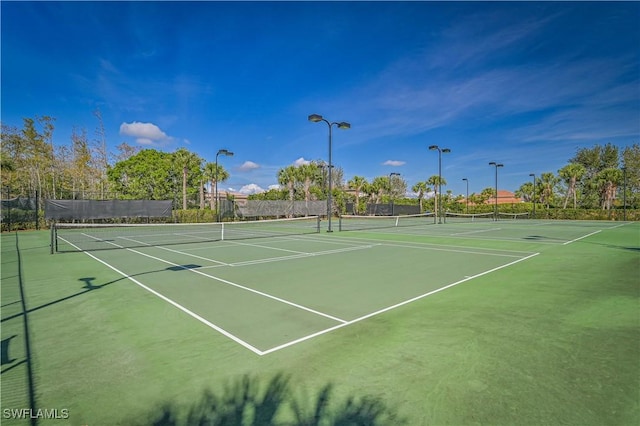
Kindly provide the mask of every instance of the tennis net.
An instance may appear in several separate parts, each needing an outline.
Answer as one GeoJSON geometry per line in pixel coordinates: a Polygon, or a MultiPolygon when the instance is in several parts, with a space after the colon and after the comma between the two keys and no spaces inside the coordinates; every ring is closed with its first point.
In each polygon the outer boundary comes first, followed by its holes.
{"type": "Polygon", "coordinates": [[[211,223],[202,223],[140,224],[97,224],[55,223],[51,228],[51,252],[86,251],[183,244],[259,238],[316,233],[320,232],[320,216],[310,216],[297,218],[233,222],[211,223]]]}
{"type": "Polygon", "coordinates": [[[424,213],[426,214],[390,216],[373,216],[343,215],[339,217],[339,230],[344,231],[363,230],[381,228],[390,228],[406,226],[417,226],[431,224],[435,223],[435,217],[433,213],[424,213]]]}
{"type": "Polygon", "coordinates": [[[447,212],[445,215],[445,223],[462,223],[483,222],[494,221],[494,213],[483,213],[467,214],[447,212]]]}
{"type": "Polygon", "coordinates": [[[499,212],[498,215],[498,219],[507,219],[514,220],[529,219],[529,214],[528,212],[520,213],[505,213],[499,212]]]}

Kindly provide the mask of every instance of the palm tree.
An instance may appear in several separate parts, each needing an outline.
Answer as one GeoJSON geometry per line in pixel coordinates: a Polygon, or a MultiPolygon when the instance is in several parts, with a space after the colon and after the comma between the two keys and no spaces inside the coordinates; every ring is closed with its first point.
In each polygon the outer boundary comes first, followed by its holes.
{"type": "Polygon", "coordinates": [[[377,176],[379,177],[375,177],[371,183],[371,189],[370,187],[371,194],[374,198],[376,205],[380,202],[384,193],[388,190],[389,185],[389,181],[387,177],[377,176]]]}
{"type": "Polygon", "coordinates": [[[288,188],[289,195],[289,199],[292,203],[294,201],[295,193],[295,185],[298,180],[298,171],[295,166],[291,165],[286,167],[279,170],[277,175],[279,184],[288,188]]]}
{"type": "Polygon", "coordinates": [[[563,209],[566,209],[568,202],[570,196],[573,195],[573,208],[576,209],[577,207],[577,194],[576,190],[577,182],[585,175],[586,171],[585,167],[581,164],[577,163],[570,163],[558,171],[559,176],[564,180],[567,185],[567,191],[564,202],[563,209]]]}
{"type": "Polygon", "coordinates": [[[418,182],[412,187],[412,191],[418,194],[419,205],[420,207],[420,212],[424,211],[423,210],[423,200],[425,193],[430,192],[431,190],[426,181],[420,181],[422,182],[418,182]]]}
{"type": "Polygon", "coordinates": [[[602,208],[602,210],[610,210],[613,204],[618,185],[622,179],[622,172],[616,168],[607,168],[598,173],[597,178],[598,185],[600,189],[602,208]]]}
{"type": "Polygon", "coordinates": [[[366,179],[361,176],[354,176],[349,182],[348,180],[348,185],[349,189],[355,190],[355,206],[354,213],[359,215],[360,207],[360,192],[364,187],[367,183],[366,179]]]}
{"type": "Polygon", "coordinates": [[[218,164],[216,169],[216,164],[211,162],[210,162],[205,165],[204,169],[204,173],[205,179],[208,179],[210,183],[210,209],[213,210],[215,209],[215,197],[214,190],[216,183],[216,177],[217,179],[217,183],[226,181],[230,176],[228,172],[224,168],[222,165],[218,164]]]}
{"type": "Polygon", "coordinates": [[[305,200],[305,204],[306,210],[308,213],[308,203],[311,198],[311,189],[312,185],[315,181],[319,179],[318,168],[318,164],[312,162],[308,164],[303,164],[297,167],[297,171],[296,173],[297,177],[302,184],[305,200]]]}
{"type": "Polygon", "coordinates": [[[201,159],[197,155],[187,150],[186,148],[182,147],[177,150],[173,155],[174,160],[177,166],[181,168],[182,172],[182,183],[183,205],[183,210],[187,210],[187,191],[188,171],[196,164],[200,165],[201,159]]]}
{"type": "Polygon", "coordinates": [[[438,203],[439,189],[440,185],[445,185],[447,184],[445,179],[437,175],[432,175],[426,182],[426,184],[432,186],[434,189],[435,194],[434,203],[435,207],[434,210],[437,214],[439,207],[438,203]]]}
{"type": "Polygon", "coordinates": [[[304,164],[297,167],[297,178],[301,181],[303,185],[303,189],[305,197],[305,201],[309,201],[311,197],[311,187],[314,182],[318,179],[318,166],[314,162],[309,164],[304,164]]]}
{"type": "Polygon", "coordinates": [[[554,189],[560,180],[552,173],[542,173],[539,182],[541,189],[541,198],[540,203],[545,204],[547,209],[549,208],[550,204],[553,199],[555,194],[554,189]]]}
{"type": "Polygon", "coordinates": [[[490,198],[491,198],[497,195],[496,194],[495,188],[489,187],[487,187],[482,190],[478,196],[479,202],[479,204],[484,204],[488,202],[490,198]]]}

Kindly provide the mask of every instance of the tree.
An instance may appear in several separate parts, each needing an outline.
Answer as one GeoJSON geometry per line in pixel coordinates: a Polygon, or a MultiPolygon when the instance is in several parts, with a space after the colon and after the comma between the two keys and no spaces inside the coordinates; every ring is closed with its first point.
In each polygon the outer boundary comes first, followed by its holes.
{"type": "Polygon", "coordinates": [[[91,166],[92,158],[91,152],[87,138],[86,130],[73,128],[71,137],[72,145],[72,166],[70,170],[72,182],[72,191],[74,198],[86,199],[86,192],[91,191],[95,177],[91,166]]]}
{"type": "Polygon", "coordinates": [[[439,191],[440,185],[447,185],[446,180],[440,176],[436,175],[432,175],[426,182],[426,184],[432,186],[434,189],[435,194],[434,199],[434,204],[435,206],[434,211],[439,213],[439,191]]]}
{"type": "MultiPolygon", "coordinates": [[[[623,148],[622,157],[623,166],[626,168],[626,197],[627,205],[636,208],[640,208],[640,144],[636,144],[623,148]]],[[[620,188],[624,190],[624,186],[620,188]]]]}
{"type": "Polygon", "coordinates": [[[216,170],[216,163],[210,162],[205,164],[204,169],[204,173],[205,179],[208,179],[210,186],[210,209],[215,211],[215,204],[218,200],[215,200],[214,188],[216,187],[216,183],[224,182],[229,179],[230,175],[224,168],[222,165],[218,164],[216,170]]]}
{"type": "Polygon", "coordinates": [[[100,188],[101,196],[104,199],[107,181],[106,176],[108,165],[108,153],[106,141],[106,133],[102,116],[100,109],[95,109],[94,115],[98,121],[98,126],[96,129],[96,133],[97,139],[94,147],[95,155],[94,154],[95,161],[95,165],[99,173],[100,188]]]}
{"type": "Polygon", "coordinates": [[[577,193],[576,188],[577,184],[584,175],[586,171],[583,165],[578,163],[570,163],[558,171],[560,178],[564,180],[564,181],[567,186],[567,190],[564,202],[563,209],[566,209],[569,197],[573,196],[573,209],[577,208],[577,193]]]}
{"type": "Polygon", "coordinates": [[[173,155],[152,149],[145,149],[125,161],[118,162],[108,170],[107,175],[111,187],[126,199],[142,199],[161,200],[174,199],[175,194],[179,193],[180,181],[180,173],[174,166],[173,155]]]}
{"type": "Polygon", "coordinates": [[[523,184],[522,184],[519,189],[514,192],[515,196],[520,198],[527,202],[531,202],[535,199],[535,195],[533,194],[534,190],[534,186],[532,182],[527,182],[523,184]]]}
{"type": "Polygon", "coordinates": [[[609,210],[612,208],[616,193],[617,188],[622,180],[622,171],[616,168],[608,168],[601,171],[597,176],[598,187],[600,188],[602,210],[609,210]]]}
{"type": "Polygon", "coordinates": [[[295,196],[295,185],[298,179],[298,175],[296,167],[291,165],[281,169],[278,172],[277,178],[280,185],[287,187],[289,194],[289,200],[294,202],[295,196]]]}
{"type": "Polygon", "coordinates": [[[431,189],[428,185],[426,181],[420,181],[422,182],[418,182],[412,187],[412,191],[418,194],[419,205],[420,211],[421,213],[423,210],[423,199],[425,194],[431,191],[431,189]]]}
{"type": "Polygon", "coordinates": [[[580,164],[584,167],[585,171],[583,178],[582,192],[581,196],[582,204],[587,207],[594,208],[601,206],[601,195],[598,174],[604,170],[610,168],[618,168],[619,162],[619,148],[609,143],[603,146],[601,145],[596,145],[592,148],[582,148],[578,150],[576,154],[569,162],[580,164]]]}
{"type": "Polygon", "coordinates": [[[483,189],[479,195],[477,196],[480,204],[483,204],[487,203],[490,198],[497,196],[495,189],[496,188],[488,187],[483,189]]]}
{"type": "MultiPolygon", "coordinates": [[[[187,210],[187,194],[189,171],[191,169],[199,170],[202,159],[197,155],[182,147],[173,153],[173,158],[176,165],[181,169],[182,175],[182,186],[183,206],[183,210],[187,210]]],[[[199,173],[193,173],[194,178],[197,178],[199,173]]]]}
{"type": "Polygon", "coordinates": [[[559,179],[552,173],[548,172],[546,173],[542,173],[539,180],[539,185],[541,189],[540,196],[540,203],[545,204],[547,209],[549,208],[551,203],[553,203],[555,195],[555,188],[559,181],[559,179]]]}
{"type": "Polygon", "coordinates": [[[304,196],[305,202],[310,201],[311,197],[311,187],[314,182],[318,179],[318,165],[312,161],[310,164],[304,164],[297,167],[297,176],[298,180],[302,183],[303,187],[304,196]]]}
{"type": "Polygon", "coordinates": [[[354,190],[355,196],[355,213],[358,214],[360,213],[360,193],[363,189],[367,182],[367,181],[364,177],[356,175],[350,180],[349,180],[347,184],[348,188],[354,190]]]}

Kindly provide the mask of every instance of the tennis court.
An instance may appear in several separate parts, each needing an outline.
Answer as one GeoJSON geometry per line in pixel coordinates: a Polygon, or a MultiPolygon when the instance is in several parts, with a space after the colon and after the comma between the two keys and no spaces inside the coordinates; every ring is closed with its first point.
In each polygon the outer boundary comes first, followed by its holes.
{"type": "Polygon", "coordinates": [[[227,224],[225,228],[218,224],[186,226],[179,225],[60,228],[56,237],[59,252],[81,249],[86,253],[58,254],[60,261],[71,261],[74,256],[88,255],[205,325],[259,355],[265,355],[297,344],[402,306],[454,286],[517,264],[538,255],[544,246],[569,244],[619,224],[580,222],[549,222],[529,220],[483,220],[464,218],[449,218],[439,225],[429,214],[412,217],[362,217],[341,219],[340,228],[343,232],[325,233],[326,225],[317,218],[227,224]]]}
{"type": "MultiPolygon", "coordinates": [[[[296,407],[307,406],[305,413],[312,417],[318,404],[326,404],[327,389],[333,389],[328,417],[337,419],[358,401],[364,410],[375,399],[374,408],[388,420],[366,424],[519,424],[524,418],[538,424],[637,424],[638,354],[638,280],[640,229],[637,223],[574,221],[549,221],[518,218],[446,217],[441,224],[433,215],[409,217],[335,218],[333,233],[327,233],[328,222],[314,217],[292,220],[160,226],[60,226],[48,234],[44,231],[2,235],[3,407],[69,410],[69,424],[154,424],[162,416],[185,418],[213,393],[222,401],[239,401],[237,390],[249,383],[257,399],[267,394],[274,377],[291,378],[287,401],[267,401],[282,417],[280,424],[296,424],[296,407]],[[49,254],[52,240],[59,253],[49,254]]],[[[5,424],[27,425],[30,419],[16,417],[5,424]]],[[[229,409],[254,410],[239,403],[229,409]]]]}

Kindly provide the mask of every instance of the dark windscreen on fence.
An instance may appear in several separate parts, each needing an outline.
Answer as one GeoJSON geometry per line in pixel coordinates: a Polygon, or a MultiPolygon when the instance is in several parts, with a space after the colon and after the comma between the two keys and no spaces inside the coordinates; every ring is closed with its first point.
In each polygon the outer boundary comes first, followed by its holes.
{"type": "Polygon", "coordinates": [[[1,200],[0,217],[0,221],[2,226],[2,230],[23,229],[28,229],[34,225],[38,228],[38,218],[37,197],[31,197],[20,196],[13,198],[1,200]]]}
{"type": "Polygon", "coordinates": [[[99,219],[126,218],[163,218],[172,216],[172,200],[45,200],[45,218],[51,220],[76,220],[99,219]]]}

